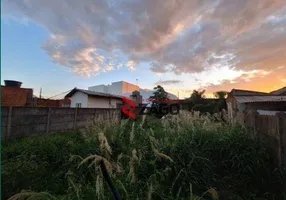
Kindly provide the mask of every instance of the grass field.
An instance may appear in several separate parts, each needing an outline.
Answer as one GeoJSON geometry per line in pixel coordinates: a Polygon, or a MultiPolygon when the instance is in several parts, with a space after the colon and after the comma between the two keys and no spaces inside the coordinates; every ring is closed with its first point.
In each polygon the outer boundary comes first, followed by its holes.
{"type": "Polygon", "coordinates": [[[97,119],[83,130],[77,132],[59,133],[35,137],[31,137],[9,142],[2,146],[2,199],[48,199],[113,199],[112,194],[107,184],[104,180],[98,164],[99,160],[103,159],[110,174],[112,180],[122,199],[131,200],[187,199],[191,200],[200,199],[286,199],[284,188],[285,178],[285,172],[276,169],[264,143],[247,135],[241,127],[229,125],[211,116],[201,116],[197,113],[181,112],[181,114],[162,120],[148,116],[144,119],[135,121],[122,121],[97,119]]]}

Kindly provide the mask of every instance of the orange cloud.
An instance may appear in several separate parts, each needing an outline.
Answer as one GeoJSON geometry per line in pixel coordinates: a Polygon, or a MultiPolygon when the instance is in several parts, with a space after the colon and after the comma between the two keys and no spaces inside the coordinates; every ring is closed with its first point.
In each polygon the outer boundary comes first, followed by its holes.
{"type": "Polygon", "coordinates": [[[284,87],[286,84],[285,80],[286,74],[286,67],[280,67],[269,72],[263,71],[258,71],[246,73],[243,74],[239,77],[235,79],[231,80],[227,80],[223,81],[219,84],[213,85],[215,84],[211,84],[205,88],[207,91],[207,93],[212,93],[216,91],[223,90],[230,91],[234,88],[239,89],[252,90],[264,92],[268,92],[284,87]]]}

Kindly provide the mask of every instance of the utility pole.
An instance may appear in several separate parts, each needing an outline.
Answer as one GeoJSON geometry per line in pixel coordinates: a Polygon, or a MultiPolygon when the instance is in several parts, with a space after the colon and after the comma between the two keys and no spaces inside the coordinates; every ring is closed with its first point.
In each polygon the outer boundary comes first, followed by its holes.
{"type": "Polygon", "coordinates": [[[42,88],[40,88],[40,92],[39,97],[41,100],[42,92],[42,88]]]}

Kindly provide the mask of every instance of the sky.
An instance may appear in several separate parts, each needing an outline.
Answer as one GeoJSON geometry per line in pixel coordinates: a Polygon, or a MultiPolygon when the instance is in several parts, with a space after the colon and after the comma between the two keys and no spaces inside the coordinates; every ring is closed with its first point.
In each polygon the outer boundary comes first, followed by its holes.
{"type": "Polygon", "coordinates": [[[205,89],[209,95],[218,90],[224,90],[229,91],[233,88],[262,91],[268,92],[286,86],[286,0],[130,0],[48,0],[2,0],[1,27],[1,74],[2,80],[11,79],[23,82],[23,87],[33,88],[36,96],[42,87],[42,96],[49,97],[69,90],[75,87],[86,89],[90,86],[123,80],[135,84],[137,78],[139,87],[150,89],[159,84],[163,86],[167,91],[177,95],[181,98],[189,97],[193,89],[201,90],[205,89]]]}

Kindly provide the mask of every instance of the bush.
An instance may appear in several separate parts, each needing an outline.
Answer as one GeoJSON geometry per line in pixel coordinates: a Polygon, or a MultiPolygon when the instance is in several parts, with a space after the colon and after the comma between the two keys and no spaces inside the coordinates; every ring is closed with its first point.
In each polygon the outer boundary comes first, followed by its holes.
{"type": "Polygon", "coordinates": [[[110,173],[112,181],[123,199],[194,199],[200,196],[205,199],[218,197],[228,199],[232,196],[236,199],[250,199],[254,197],[259,197],[267,199],[282,199],[283,185],[284,180],[272,164],[264,144],[244,133],[242,128],[215,121],[212,117],[202,116],[197,113],[182,112],[177,116],[168,116],[163,120],[147,117],[146,120],[138,121],[122,120],[119,125],[118,122],[98,120],[79,133],[56,134],[26,138],[5,144],[2,153],[2,197],[5,199],[19,192],[23,189],[38,192],[46,191],[60,199],[64,198],[73,199],[112,199],[111,193],[103,178],[97,161],[103,159],[110,173]]]}

